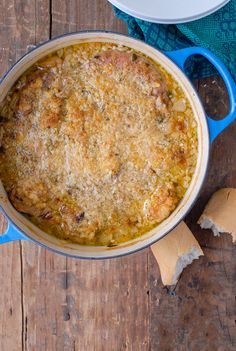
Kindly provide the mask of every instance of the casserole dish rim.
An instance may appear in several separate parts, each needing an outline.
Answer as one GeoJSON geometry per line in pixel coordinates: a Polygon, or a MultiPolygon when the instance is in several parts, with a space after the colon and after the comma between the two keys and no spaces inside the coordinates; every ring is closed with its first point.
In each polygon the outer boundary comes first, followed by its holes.
{"type": "MultiPolygon", "coordinates": [[[[48,51],[41,56],[43,57],[57,49],[51,49],[50,44],[55,43],[64,38],[76,38],[79,44],[79,36],[89,34],[93,36],[98,35],[107,35],[105,42],[112,42],[111,36],[119,37],[121,41],[125,38],[135,43],[139,43],[144,48],[142,52],[149,57],[151,56],[144,53],[145,48],[153,51],[169,62],[182,77],[191,88],[191,92],[186,96],[190,101],[190,97],[195,100],[199,110],[194,111],[196,121],[197,119],[196,112],[200,115],[198,125],[200,122],[204,124],[204,133],[202,134],[202,138],[207,138],[203,144],[208,147],[203,151],[206,153],[205,157],[204,170],[201,170],[203,174],[196,182],[193,187],[192,191],[195,194],[190,194],[186,204],[181,207],[178,205],[175,210],[183,208],[183,214],[179,217],[177,221],[175,220],[173,225],[161,235],[157,233],[153,233],[149,238],[143,238],[149,233],[155,231],[164,222],[169,219],[172,215],[168,216],[166,220],[159,224],[152,230],[135,239],[130,242],[122,243],[115,247],[107,249],[107,246],[93,246],[104,250],[104,253],[90,256],[82,256],[79,254],[72,254],[64,251],[69,248],[62,247],[58,248],[59,245],[50,244],[50,245],[44,243],[28,234],[28,231],[32,230],[31,228],[27,228],[27,234],[21,227],[14,218],[9,214],[10,210],[6,210],[8,203],[7,204],[3,202],[2,208],[7,218],[20,233],[24,232],[24,236],[34,242],[55,252],[66,255],[71,257],[89,259],[100,259],[117,257],[129,254],[140,250],[153,244],[162,238],[175,228],[191,209],[196,201],[200,192],[206,176],[209,160],[210,139],[209,134],[209,130],[203,106],[196,90],[183,71],[179,68],[175,62],[162,52],[140,40],[130,37],[132,36],[109,31],[101,31],[94,30],[90,31],[82,31],[64,34],[53,39],[43,42],[20,58],[3,76],[0,81],[0,87],[13,71],[17,67],[29,57],[34,57],[34,53],[41,48],[49,44],[48,51]],[[134,240],[138,241],[140,239],[141,241],[140,247],[134,247],[136,242],[132,244],[134,240]],[[126,252],[120,252],[122,249],[126,252]],[[121,247],[123,244],[124,248],[121,247]]],[[[156,58],[156,62],[162,66],[168,72],[173,76],[173,79],[177,80],[177,75],[170,73],[168,69],[161,63],[156,58]]],[[[65,41],[61,48],[75,44],[65,41]]],[[[197,165],[194,174],[202,168],[202,165],[197,165]]],[[[77,245],[84,248],[93,247],[87,245],[77,245]]],[[[11,83],[11,87],[19,77],[24,71],[11,83]]],[[[199,146],[199,140],[198,143],[198,158],[200,153],[199,146]]],[[[89,38],[87,38],[82,42],[89,42],[89,38]]],[[[39,58],[35,58],[32,62],[36,62],[39,58]]],[[[130,47],[127,43],[120,44],[130,47]]],[[[181,80],[180,86],[183,88],[183,83],[181,80]]],[[[95,36],[91,41],[96,42],[95,36]]],[[[140,51],[137,47],[133,50],[140,51]]],[[[187,192],[192,185],[192,180],[187,192]]],[[[21,214],[14,209],[19,215],[23,217],[21,214]]],[[[31,223],[30,227],[36,227],[31,223]]],[[[40,230],[36,231],[46,234],[40,230]]],[[[4,200],[1,194],[0,198],[4,200]]],[[[27,218],[26,221],[30,222],[27,218]]]]}

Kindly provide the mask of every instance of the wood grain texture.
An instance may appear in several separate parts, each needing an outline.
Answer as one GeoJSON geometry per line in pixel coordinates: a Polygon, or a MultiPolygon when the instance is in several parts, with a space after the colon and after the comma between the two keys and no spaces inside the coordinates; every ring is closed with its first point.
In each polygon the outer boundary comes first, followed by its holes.
{"type": "MultiPolygon", "coordinates": [[[[24,244],[16,242],[0,246],[0,351],[13,351],[26,350],[26,325],[27,318],[24,311],[26,307],[24,304],[25,299],[24,288],[23,269],[24,261],[23,252],[24,244]]],[[[0,24],[1,28],[0,35],[0,73],[1,75],[23,54],[29,50],[38,42],[48,38],[49,28],[49,2],[41,0],[34,2],[28,0],[26,1],[4,0],[0,2],[0,24]],[[45,28],[47,33],[45,36],[45,28]]]]}
{"type": "Polygon", "coordinates": [[[11,243],[8,245],[2,245],[0,248],[0,350],[5,351],[15,351],[22,350],[22,312],[21,287],[22,289],[21,280],[21,259],[19,243],[11,243]]]}
{"type": "Polygon", "coordinates": [[[78,30],[86,30],[90,29],[103,30],[111,30],[123,33],[126,33],[126,27],[123,22],[119,20],[114,16],[112,12],[111,5],[105,0],[91,0],[87,1],[83,0],[71,0],[67,1],[63,0],[52,0],[52,37],[57,36],[57,35],[78,30]]]}
{"type": "MultiPolygon", "coordinates": [[[[11,243],[0,247],[0,351],[153,351],[199,351],[230,351],[236,349],[236,308],[235,304],[236,286],[236,248],[232,244],[229,236],[214,238],[210,232],[202,230],[196,225],[196,221],[212,192],[223,186],[236,186],[236,126],[232,125],[213,144],[209,170],[205,185],[195,206],[187,218],[187,222],[199,241],[206,255],[185,270],[177,286],[171,290],[163,288],[156,263],[150,251],[147,249],[133,255],[108,261],[83,261],[66,258],[52,253],[29,242],[11,243]]],[[[126,26],[114,17],[109,3],[104,0],[8,0],[2,0],[0,4],[0,45],[0,70],[1,74],[21,55],[34,45],[47,39],[68,32],[89,29],[103,29],[121,32],[126,32],[126,26]]],[[[220,80],[210,78],[199,83],[198,88],[210,114],[221,117],[227,112],[228,102],[224,87],[220,80]],[[220,98],[216,91],[220,90],[220,98]]]]}
{"type": "MultiPolygon", "coordinates": [[[[22,317],[23,313],[22,286],[22,274],[21,276],[22,259],[20,243],[9,243],[11,244],[1,246],[0,249],[0,326],[0,349],[4,351],[15,351],[22,350],[23,344],[23,340],[22,317]]],[[[0,1],[0,24],[1,28],[0,35],[0,70],[1,74],[22,55],[29,45],[34,44],[34,22],[35,14],[32,6],[29,6],[29,1],[21,3],[12,0],[6,1],[0,1]]]]}
{"type": "Polygon", "coordinates": [[[138,253],[131,258],[127,257],[110,261],[91,262],[74,260],[53,254],[30,243],[23,243],[23,265],[24,339],[24,350],[48,350],[52,351],[89,350],[103,351],[108,350],[148,350],[148,304],[142,302],[148,300],[147,273],[147,253],[138,253]]]}

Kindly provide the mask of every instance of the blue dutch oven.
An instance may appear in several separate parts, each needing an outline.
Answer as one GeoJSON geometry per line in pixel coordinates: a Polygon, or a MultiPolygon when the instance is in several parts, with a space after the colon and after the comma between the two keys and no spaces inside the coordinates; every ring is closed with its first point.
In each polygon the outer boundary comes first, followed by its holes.
{"type": "Polygon", "coordinates": [[[229,124],[233,122],[236,116],[236,85],[224,64],[214,55],[209,50],[197,47],[193,47],[173,52],[169,52],[163,53],[148,45],[143,42],[127,36],[109,32],[89,31],[64,35],[47,42],[39,46],[25,55],[5,74],[0,83],[0,95],[3,100],[10,88],[23,72],[24,72],[34,63],[46,55],[60,48],[84,42],[107,42],[118,44],[125,45],[143,53],[161,65],[176,79],[183,89],[191,104],[198,127],[198,157],[196,170],[189,188],[186,193],[183,199],[174,212],[164,221],[156,227],[141,237],[114,247],[98,246],[94,247],[72,244],[49,235],[39,229],[21,214],[15,210],[9,201],[6,192],[0,182],[0,206],[1,210],[7,219],[7,228],[4,234],[0,238],[0,244],[15,240],[30,240],[49,249],[62,254],[78,258],[83,258],[94,259],[115,257],[125,255],[134,252],[150,245],[160,239],[173,229],[186,215],[193,205],[200,191],[206,175],[208,163],[210,144],[229,124]],[[206,115],[197,93],[191,83],[186,76],[184,72],[184,66],[187,59],[191,56],[197,54],[203,56],[213,64],[223,79],[229,94],[230,106],[229,114],[224,118],[217,121],[212,119],[206,115]]]}

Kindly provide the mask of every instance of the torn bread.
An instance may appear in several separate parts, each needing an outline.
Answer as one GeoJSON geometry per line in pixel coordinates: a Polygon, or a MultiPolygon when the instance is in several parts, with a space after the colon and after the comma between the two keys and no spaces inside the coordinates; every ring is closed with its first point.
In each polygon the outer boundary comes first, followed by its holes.
{"type": "Polygon", "coordinates": [[[187,265],[191,264],[193,260],[199,258],[199,256],[203,255],[203,252],[197,241],[190,230],[186,224],[182,221],[177,227],[161,240],[151,246],[151,249],[158,263],[160,269],[161,277],[162,281],[164,285],[173,285],[177,283],[179,277],[183,270],[187,265]]]}
{"type": "Polygon", "coordinates": [[[211,229],[216,237],[223,233],[227,233],[231,234],[234,243],[236,240],[236,189],[232,188],[223,188],[213,194],[213,195],[206,206],[201,216],[198,221],[198,224],[200,224],[201,228],[207,229],[211,229]]]}

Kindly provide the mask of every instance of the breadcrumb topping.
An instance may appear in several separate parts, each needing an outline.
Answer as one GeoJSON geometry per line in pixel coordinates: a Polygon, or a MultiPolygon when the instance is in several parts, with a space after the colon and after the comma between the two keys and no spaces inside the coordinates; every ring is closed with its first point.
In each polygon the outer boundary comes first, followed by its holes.
{"type": "Polygon", "coordinates": [[[72,242],[89,245],[113,245],[133,238],[143,234],[169,216],[183,197],[189,185],[196,166],[198,144],[197,139],[197,128],[193,112],[187,99],[178,83],[161,67],[140,53],[124,46],[118,46],[107,43],[87,43],[61,49],[40,61],[19,78],[0,106],[0,175],[13,206],[46,232],[72,242]]]}

